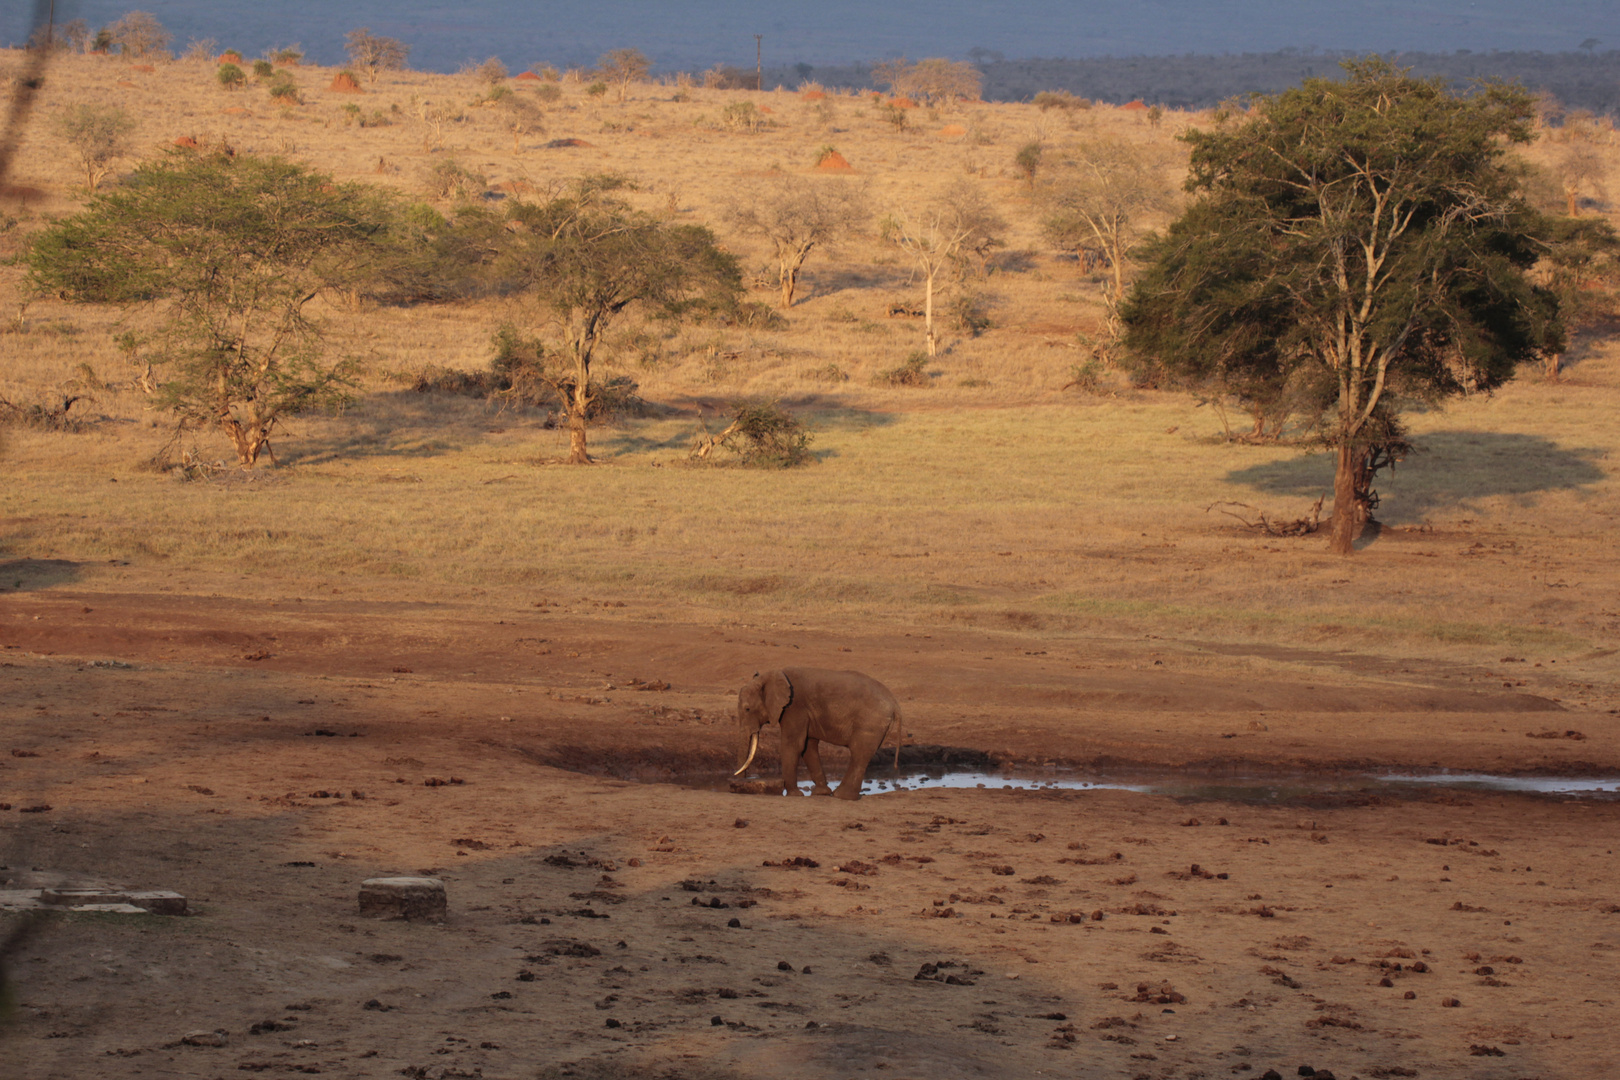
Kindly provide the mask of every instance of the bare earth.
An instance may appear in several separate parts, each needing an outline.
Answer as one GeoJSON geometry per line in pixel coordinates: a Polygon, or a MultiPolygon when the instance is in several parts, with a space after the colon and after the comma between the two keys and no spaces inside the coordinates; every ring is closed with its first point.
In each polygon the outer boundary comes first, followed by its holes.
{"type": "Polygon", "coordinates": [[[1485,670],[1356,654],[1113,639],[1031,645],[1029,636],[805,626],[683,625],[631,610],[289,596],[269,606],[191,581],[187,596],[135,574],[113,591],[90,582],[6,593],[1,610],[0,856],[15,883],[53,873],[187,894],[193,918],[84,914],[50,918],[14,966],[20,1004],[0,1062],[0,1075],[35,1078],[327,1073],[347,1077],[532,1077],[548,1067],[581,1076],[1255,1077],[1308,1064],[1344,1077],[1556,1078],[1617,1076],[1620,803],[1486,795],[1332,796],[1268,806],[1118,792],[923,791],[838,801],[770,798],[633,781],[728,769],[734,688],[754,670],[787,663],[860,668],[888,683],[907,710],[907,757],[1305,773],[1382,767],[1620,775],[1620,721],[1559,705],[1555,674],[1485,670]],[[355,898],[362,878],[427,872],[446,881],[452,914],[444,926],[360,919],[355,898]],[[181,1045],[188,1031],[225,1030],[223,1047],[181,1045]]]}

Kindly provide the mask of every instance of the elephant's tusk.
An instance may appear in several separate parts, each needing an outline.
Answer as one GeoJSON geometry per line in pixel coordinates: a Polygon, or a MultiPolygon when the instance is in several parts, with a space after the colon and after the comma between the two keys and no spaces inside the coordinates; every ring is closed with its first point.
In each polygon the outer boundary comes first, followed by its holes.
{"type": "Polygon", "coordinates": [[[747,758],[743,764],[733,773],[733,776],[739,776],[745,772],[754,759],[758,748],[758,732],[756,731],[751,737],[749,753],[747,758]]]}

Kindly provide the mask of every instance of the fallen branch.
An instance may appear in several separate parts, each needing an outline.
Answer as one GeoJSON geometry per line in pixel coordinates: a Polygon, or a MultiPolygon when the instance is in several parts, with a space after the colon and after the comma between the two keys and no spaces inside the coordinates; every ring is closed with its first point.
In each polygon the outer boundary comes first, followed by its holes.
{"type": "Polygon", "coordinates": [[[1276,537],[1295,537],[1313,534],[1319,530],[1321,509],[1326,495],[1318,498],[1311,508],[1308,516],[1290,520],[1275,521],[1271,519],[1260,509],[1249,504],[1230,501],[1219,501],[1206,508],[1206,513],[1219,507],[1236,507],[1252,512],[1256,517],[1255,521],[1229,509],[1221,509],[1222,513],[1239,521],[1248,528],[1276,537]]]}

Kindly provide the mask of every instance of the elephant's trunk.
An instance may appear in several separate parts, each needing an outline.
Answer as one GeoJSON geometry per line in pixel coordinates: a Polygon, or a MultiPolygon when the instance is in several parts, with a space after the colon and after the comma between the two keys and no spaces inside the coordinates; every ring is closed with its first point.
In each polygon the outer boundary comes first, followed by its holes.
{"type": "Polygon", "coordinates": [[[756,756],[759,740],[758,732],[757,730],[751,735],[749,747],[746,758],[738,769],[734,772],[733,776],[740,776],[746,771],[756,756]]]}

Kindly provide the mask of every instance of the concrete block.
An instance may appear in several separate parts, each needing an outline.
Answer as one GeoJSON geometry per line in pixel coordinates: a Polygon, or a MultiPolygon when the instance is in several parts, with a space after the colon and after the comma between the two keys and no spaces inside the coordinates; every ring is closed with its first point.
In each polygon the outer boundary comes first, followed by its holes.
{"type": "Polygon", "coordinates": [[[447,901],[444,883],[438,879],[423,877],[392,877],[363,880],[359,896],[359,911],[362,916],[404,919],[414,921],[443,922],[447,912],[447,901]]]}

